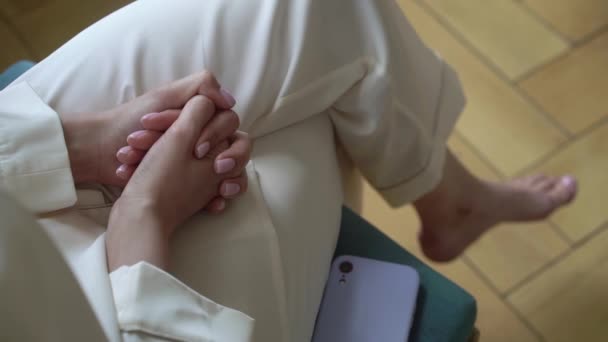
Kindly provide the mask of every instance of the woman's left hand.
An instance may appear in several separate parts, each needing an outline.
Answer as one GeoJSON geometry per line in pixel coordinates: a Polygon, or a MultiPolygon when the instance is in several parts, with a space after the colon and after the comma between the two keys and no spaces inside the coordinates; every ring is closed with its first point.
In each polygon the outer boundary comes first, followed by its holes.
{"type": "MultiPolygon", "coordinates": [[[[245,165],[237,165],[242,158],[231,158],[245,153],[244,145],[236,142],[249,139],[246,133],[237,131],[240,124],[238,115],[230,110],[224,110],[214,115],[203,129],[193,151],[194,155],[198,158],[208,158],[215,159],[215,169],[218,174],[229,172],[226,168],[230,167],[242,170],[245,165]],[[230,145],[226,151],[216,148],[210,150],[209,146],[225,146],[225,141],[230,145]]],[[[117,171],[117,175],[124,180],[128,181],[148,151],[164,133],[179,117],[181,110],[168,110],[163,112],[149,114],[142,117],[141,124],[144,129],[133,133],[127,138],[127,145],[118,150],[116,157],[121,164],[117,171]]],[[[248,181],[245,173],[241,173],[232,178],[224,180],[218,190],[218,195],[204,208],[211,213],[221,213],[226,207],[226,200],[234,198],[246,191],[248,186],[248,181]]]]}

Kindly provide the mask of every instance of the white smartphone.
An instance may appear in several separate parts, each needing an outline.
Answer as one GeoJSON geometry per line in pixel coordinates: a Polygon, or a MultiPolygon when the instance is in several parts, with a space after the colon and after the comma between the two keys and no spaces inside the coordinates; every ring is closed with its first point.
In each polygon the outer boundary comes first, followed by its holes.
{"type": "Polygon", "coordinates": [[[333,262],[318,316],[312,342],[407,342],[414,314],[419,284],[419,277],[416,270],[408,266],[353,256],[340,256],[333,262]]]}

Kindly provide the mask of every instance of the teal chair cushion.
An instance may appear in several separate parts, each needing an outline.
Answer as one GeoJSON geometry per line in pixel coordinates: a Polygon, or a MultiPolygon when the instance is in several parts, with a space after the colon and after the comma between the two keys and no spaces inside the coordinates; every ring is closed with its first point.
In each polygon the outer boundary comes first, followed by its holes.
{"type": "Polygon", "coordinates": [[[8,85],[26,71],[32,67],[34,63],[30,61],[19,61],[11,66],[0,75],[0,90],[4,89],[8,85]]]}
{"type": "MultiPolygon", "coordinates": [[[[467,341],[473,331],[476,315],[476,302],[471,295],[412,255],[348,208],[343,208],[341,228],[335,256],[344,255],[352,255],[408,265],[416,269],[419,273],[421,282],[417,302],[417,307],[411,334],[410,342],[456,342],[467,341]]],[[[0,75],[0,91],[20,75],[32,67],[34,63],[27,61],[21,61],[12,66],[0,75]]]]}

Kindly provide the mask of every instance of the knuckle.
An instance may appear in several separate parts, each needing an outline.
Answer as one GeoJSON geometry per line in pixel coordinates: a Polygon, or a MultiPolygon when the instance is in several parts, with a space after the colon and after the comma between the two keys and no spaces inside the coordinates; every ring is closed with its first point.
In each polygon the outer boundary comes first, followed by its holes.
{"type": "MultiPolygon", "coordinates": [[[[211,143],[212,147],[218,143],[219,138],[217,134],[218,133],[213,130],[205,129],[201,136],[200,140],[204,142],[207,141],[211,143]]],[[[218,154],[222,152],[218,149],[214,149],[215,153],[216,153],[218,154]]]]}
{"type": "Polygon", "coordinates": [[[174,125],[170,128],[172,129],[172,133],[169,137],[173,137],[176,139],[178,139],[189,134],[191,130],[189,126],[183,125],[174,125]]]}
{"type": "Polygon", "coordinates": [[[247,191],[248,189],[248,180],[246,175],[243,175],[243,179],[241,183],[241,192],[243,193],[247,191]]]}
{"type": "Polygon", "coordinates": [[[200,95],[197,95],[191,100],[196,110],[204,112],[214,112],[215,110],[215,106],[213,102],[208,97],[200,95]]]}
{"type": "Polygon", "coordinates": [[[249,154],[250,151],[251,152],[254,143],[253,140],[248,133],[244,132],[239,132],[240,138],[244,143],[247,148],[249,154]]]}
{"type": "Polygon", "coordinates": [[[209,86],[217,86],[217,81],[215,75],[210,71],[205,69],[205,70],[202,71],[202,83],[209,86]]]}
{"type": "Polygon", "coordinates": [[[230,110],[229,111],[225,111],[219,114],[223,116],[223,119],[224,127],[231,132],[236,132],[236,131],[240,125],[240,119],[238,115],[234,112],[230,110]]]}

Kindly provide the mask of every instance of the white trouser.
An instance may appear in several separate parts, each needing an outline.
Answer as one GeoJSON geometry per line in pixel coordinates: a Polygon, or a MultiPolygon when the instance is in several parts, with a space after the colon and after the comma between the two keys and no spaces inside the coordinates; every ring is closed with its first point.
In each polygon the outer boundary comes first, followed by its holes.
{"type": "MultiPolygon", "coordinates": [[[[89,112],[113,107],[160,85],[208,68],[235,97],[243,128],[256,139],[249,171],[250,191],[234,202],[226,213],[218,217],[194,216],[178,233],[173,242],[171,273],[197,292],[221,304],[241,311],[255,319],[255,341],[309,341],[338,232],[342,194],[334,141],[338,141],[367,178],[392,205],[402,205],[430,190],[440,180],[446,140],[464,103],[457,77],[439,58],[422,44],[393,1],[221,0],[183,0],[169,3],[161,0],[140,0],[109,16],[82,32],[14,83],[26,82],[40,99],[56,112],[89,112]]],[[[39,221],[63,252],[108,336],[116,321],[108,297],[99,295],[104,284],[93,280],[105,273],[105,250],[93,249],[107,222],[109,206],[99,192],[79,189],[76,209],[47,214],[39,221]]],[[[25,183],[4,181],[4,185],[31,210],[44,212],[66,208],[70,191],[42,197],[25,183]]],[[[40,165],[14,171],[16,180],[22,172],[41,174],[45,167],[40,165]]],[[[42,155],[26,155],[20,159],[35,158],[45,160],[42,155]]],[[[67,188],[73,185],[58,183],[67,188]]]]}

